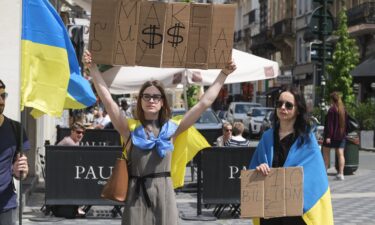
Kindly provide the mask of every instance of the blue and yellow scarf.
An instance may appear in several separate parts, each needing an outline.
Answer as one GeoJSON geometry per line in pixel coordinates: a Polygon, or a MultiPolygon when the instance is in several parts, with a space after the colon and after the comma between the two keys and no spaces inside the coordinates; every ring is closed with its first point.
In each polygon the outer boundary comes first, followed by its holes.
{"type": "Polygon", "coordinates": [[[162,126],[158,137],[155,137],[152,133],[148,139],[143,126],[139,120],[128,119],[128,123],[131,134],[132,141],[139,149],[147,151],[147,150],[151,150],[156,146],[156,150],[160,157],[164,157],[168,151],[173,151],[172,155],[171,170],[171,175],[175,189],[184,185],[184,181],[186,165],[199,151],[210,146],[204,137],[193,127],[191,127],[178,136],[172,145],[171,138],[177,129],[182,117],[183,116],[176,116],[162,126]]]}

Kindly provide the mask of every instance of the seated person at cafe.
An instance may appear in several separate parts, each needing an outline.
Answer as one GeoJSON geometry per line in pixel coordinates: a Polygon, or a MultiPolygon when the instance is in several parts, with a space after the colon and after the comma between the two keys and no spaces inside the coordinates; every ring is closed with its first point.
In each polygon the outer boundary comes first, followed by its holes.
{"type": "Polygon", "coordinates": [[[221,147],[223,147],[226,142],[231,138],[232,134],[232,127],[231,123],[227,122],[226,121],[223,125],[223,131],[222,129],[223,135],[217,138],[216,142],[216,146],[221,147]]]}
{"type": "Polygon", "coordinates": [[[244,130],[244,126],[242,122],[235,122],[233,125],[232,136],[229,140],[225,142],[224,146],[237,147],[246,147],[250,146],[250,141],[242,136],[244,130]]]}
{"type": "Polygon", "coordinates": [[[70,146],[78,146],[83,137],[85,130],[85,128],[83,124],[79,122],[75,122],[71,127],[71,133],[70,135],[63,138],[57,145],[70,146]]]}

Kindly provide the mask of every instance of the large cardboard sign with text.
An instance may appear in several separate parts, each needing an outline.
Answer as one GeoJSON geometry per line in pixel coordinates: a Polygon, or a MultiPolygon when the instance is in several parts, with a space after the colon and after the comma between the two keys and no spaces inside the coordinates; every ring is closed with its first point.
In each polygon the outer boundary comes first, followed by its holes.
{"type": "Polygon", "coordinates": [[[158,67],[174,67],[207,69],[212,68],[222,68],[231,58],[231,52],[233,45],[233,39],[235,16],[235,5],[231,4],[172,3],[168,3],[152,1],[130,0],[93,0],[91,14],[89,47],[94,62],[100,64],[132,66],[136,65],[158,67]]]}
{"type": "Polygon", "coordinates": [[[272,168],[270,174],[264,177],[261,173],[254,170],[246,170],[241,171],[241,218],[267,218],[289,216],[301,216],[303,213],[303,167],[289,167],[287,168],[272,168]]]}

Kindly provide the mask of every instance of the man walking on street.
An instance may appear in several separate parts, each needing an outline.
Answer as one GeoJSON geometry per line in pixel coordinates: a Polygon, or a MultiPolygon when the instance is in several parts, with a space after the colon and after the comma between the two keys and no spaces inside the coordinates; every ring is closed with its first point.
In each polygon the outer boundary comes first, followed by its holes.
{"type": "Polygon", "coordinates": [[[15,187],[13,182],[13,178],[20,180],[25,179],[28,173],[27,157],[20,153],[20,134],[21,130],[24,132],[23,137],[23,150],[30,150],[30,145],[25,133],[19,122],[9,119],[3,115],[7,94],[5,90],[5,85],[0,79],[0,225],[15,225],[17,216],[17,196],[15,191],[15,187]]]}

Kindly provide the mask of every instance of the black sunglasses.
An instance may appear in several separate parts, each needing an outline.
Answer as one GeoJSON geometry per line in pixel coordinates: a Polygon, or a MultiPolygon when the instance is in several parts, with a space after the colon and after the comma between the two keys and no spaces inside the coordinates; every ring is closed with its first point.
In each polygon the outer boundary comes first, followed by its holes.
{"type": "Polygon", "coordinates": [[[157,103],[162,99],[162,95],[157,94],[153,95],[147,94],[142,94],[142,96],[141,96],[144,101],[150,102],[151,100],[152,98],[154,102],[157,103]]]}
{"type": "Polygon", "coordinates": [[[7,98],[8,94],[9,93],[3,92],[5,93],[0,94],[0,97],[4,100],[7,98]]]}
{"type": "Polygon", "coordinates": [[[285,105],[285,108],[288,110],[292,110],[294,108],[294,104],[288,101],[278,101],[280,100],[276,101],[276,108],[282,108],[283,105],[285,105]]]}
{"type": "Polygon", "coordinates": [[[75,130],[76,133],[79,134],[84,134],[86,132],[82,131],[75,130]]]}

